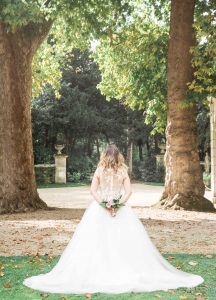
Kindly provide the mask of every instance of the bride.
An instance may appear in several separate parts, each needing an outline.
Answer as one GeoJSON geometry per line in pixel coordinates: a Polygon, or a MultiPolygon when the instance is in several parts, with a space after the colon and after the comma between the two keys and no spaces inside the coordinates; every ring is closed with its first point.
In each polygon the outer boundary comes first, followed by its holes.
{"type": "Polygon", "coordinates": [[[30,288],[53,293],[71,293],[75,294],[96,293],[110,293],[143,292],[161,290],[175,289],[181,287],[194,287],[202,283],[204,280],[201,276],[181,271],[172,266],[159,252],[150,239],[143,225],[127,202],[131,194],[131,185],[124,159],[122,155],[114,144],[110,144],[102,154],[99,163],[92,180],[91,189],[91,193],[94,199],[86,210],[73,235],[69,243],[62,254],[58,262],[50,272],[27,278],[24,280],[23,284],[30,288]],[[113,203],[121,203],[114,208],[113,203]]]}

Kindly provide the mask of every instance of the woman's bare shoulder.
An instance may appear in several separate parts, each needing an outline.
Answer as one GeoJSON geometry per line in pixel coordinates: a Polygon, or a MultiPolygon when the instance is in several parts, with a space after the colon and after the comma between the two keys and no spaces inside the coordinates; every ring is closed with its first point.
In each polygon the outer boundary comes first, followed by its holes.
{"type": "Polygon", "coordinates": [[[122,167],[123,170],[127,172],[128,172],[128,166],[125,164],[123,164],[122,167]]]}
{"type": "Polygon", "coordinates": [[[123,177],[127,177],[126,176],[128,173],[128,166],[126,164],[122,164],[120,168],[119,169],[121,173],[123,176],[123,177]]]}
{"type": "Polygon", "coordinates": [[[96,176],[100,176],[103,170],[103,167],[101,166],[97,166],[96,171],[95,169],[95,173],[98,175],[96,176]]]}

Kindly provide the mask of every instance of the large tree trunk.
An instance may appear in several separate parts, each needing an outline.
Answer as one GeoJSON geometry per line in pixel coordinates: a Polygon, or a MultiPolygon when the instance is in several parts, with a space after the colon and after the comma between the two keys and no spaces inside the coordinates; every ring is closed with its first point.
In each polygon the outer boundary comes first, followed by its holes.
{"type": "Polygon", "coordinates": [[[187,83],[191,81],[193,76],[193,72],[191,62],[191,56],[189,51],[190,47],[194,45],[194,33],[192,28],[195,2],[194,0],[172,0],[171,5],[170,36],[168,54],[168,116],[166,134],[167,144],[165,158],[166,167],[165,190],[160,201],[156,206],[165,208],[204,211],[214,211],[214,207],[212,203],[203,197],[205,188],[203,182],[198,151],[198,140],[197,135],[195,106],[182,109],[180,106],[187,96],[187,83]]]}
{"type": "Polygon", "coordinates": [[[31,71],[32,58],[41,43],[47,35],[52,22],[45,21],[43,24],[30,24],[17,30],[15,33],[7,32],[5,23],[0,22],[0,103],[1,107],[0,112],[0,119],[1,123],[0,130],[0,213],[22,212],[39,208],[47,208],[46,204],[39,197],[36,187],[33,152],[32,141],[31,114],[32,69],[31,71]]]}

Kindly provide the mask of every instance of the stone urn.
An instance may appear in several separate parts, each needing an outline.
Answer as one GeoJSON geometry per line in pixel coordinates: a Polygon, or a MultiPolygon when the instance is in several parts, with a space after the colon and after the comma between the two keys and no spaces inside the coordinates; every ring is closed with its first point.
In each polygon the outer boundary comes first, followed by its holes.
{"type": "Polygon", "coordinates": [[[57,150],[57,155],[62,155],[61,151],[64,149],[65,145],[66,144],[56,144],[54,145],[56,150],[57,150]]]}
{"type": "Polygon", "coordinates": [[[161,154],[165,154],[166,146],[166,144],[165,143],[161,143],[157,146],[160,148],[161,152],[161,154]]]}

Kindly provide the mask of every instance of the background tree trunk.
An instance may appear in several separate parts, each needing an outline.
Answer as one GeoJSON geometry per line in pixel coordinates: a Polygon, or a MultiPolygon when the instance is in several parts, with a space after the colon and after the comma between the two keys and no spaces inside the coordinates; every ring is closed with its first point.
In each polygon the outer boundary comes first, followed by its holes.
{"type": "Polygon", "coordinates": [[[172,0],[171,5],[171,11],[170,30],[168,56],[168,116],[166,134],[167,144],[165,158],[166,167],[165,190],[160,201],[157,205],[165,208],[180,209],[203,211],[213,211],[214,207],[212,203],[203,197],[205,188],[203,182],[198,151],[198,139],[197,135],[195,106],[182,109],[180,106],[187,96],[187,83],[191,81],[193,76],[193,71],[191,63],[191,56],[189,51],[190,47],[194,45],[194,33],[192,28],[195,2],[194,0],[172,0]]]}
{"type": "Polygon", "coordinates": [[[132,156],[133,148],[133,144],[131,140],[129,140],[127,146],[127,152],[126,161],[128,168],[128,172],[131,177],[132,174],[132,156]]]}
{"type": "Polygon", "coordinates": [[[0,105],[1,103],[0,116],[1,123],[0,130],[0,213],[21,212],[39,208],[47,208],[46,204],[39,197],[36,187],[33,152],[32,141],[31,114],[32,73],[31,66],[33,56],[41,43],[47,35],[52,23],[46,21],[42,24],[30,24],[19,29],[14,33],[6,32],[6,24],[0,21],[0,105]]]}
{"type": "Polygon", "coordinates": [[[99,140],[100,139],[96,138],[96,142],[97,152],[98,160],[100,157],[100,147],[99,140]]]}
{"type": "Polygon", "coordinates": [[[143,161],[143,148],[141,143],[138,144],[139,156],[139,160],[142,161],[143,161]]]}

